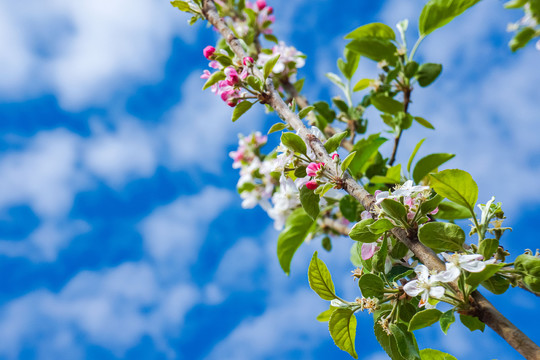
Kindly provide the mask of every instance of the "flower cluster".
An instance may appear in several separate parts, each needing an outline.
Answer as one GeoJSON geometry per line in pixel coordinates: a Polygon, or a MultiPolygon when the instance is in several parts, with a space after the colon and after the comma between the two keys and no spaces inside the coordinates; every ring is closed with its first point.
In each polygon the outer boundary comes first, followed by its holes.
{"type": "Polygon", "coordinates": [[[273,74],[280,74],[289,79],[290,82],[295,82],[296,70],[303,67],[305,64],[305,55],[293,47],[286,46],[284,42],[280,41],[277,45],[273,46],[271,53],[261,53],[257,61],[257,65],[262,66],[271,58],[278,54],[280,55],[279,59],[273,69],[273,74]]]}
{"type": "MultiPolygon", "coordinates": [[[[403,203],[407,210],[407,217],[409,221],[415,218],[420,208],[420,205],[428,199],[430,195],[430,187],[428,186],[413,185],[412,180],[408,180],[403,185],[399,185],[395,187],[394,191],[383,191],[377,190],[375,193],[376,201],[375,205],[379,205],[384,199],[391,199],[399,201],[403,198],[403,203]]],[[[438,208],[435,208],[430,214],[434,215],[438,212],[438,208]]],[[[378,209],[379,216],[382,210],[378,209]]]]}

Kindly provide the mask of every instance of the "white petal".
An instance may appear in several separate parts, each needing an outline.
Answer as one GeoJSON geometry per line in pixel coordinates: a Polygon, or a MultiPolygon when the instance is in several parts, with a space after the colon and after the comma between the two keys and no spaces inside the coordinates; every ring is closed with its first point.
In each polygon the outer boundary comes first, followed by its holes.
{"type": "Polygon", "coordinates": [[[467,262],[483,260],[483,256],[479,254],[473,254],[469,255],[461,255],[459,258],[459,264],[467,262]]]}
{"type": "Polygon", "coordinates": [[[338,299],[333,299],[331,302],[331,306],[336,307],[347,307],[349,306],[340,300],[338,299]]]}
{"type": "Polygon", "coordinates": [[[444,287],[440,286],[431,287],[431,288],[429,292],[429,296],[433,298],[439,299],[444,295],[445,291],[444,287]]]}
{"type": "Polygon", "coordinates": [[[446,263],[446,270],[438,273],[438,274],[431,276],[431,282],[439,281],[440,282],[445,282],[445,283],[454,281],[455,280],[459,277],[460,273],[460,272],[459,268],[452,263],[446,263]]]}
{"type": "Polygon", "coordinates": [[[423,282],[427,282],[429,277],[429,272],[428,268],[424,265],[420,264],[415,269],[415,271],[418,277],[418,281],[419,280],[423,282]]]}
{"type": "Polygon", "coordinates": [[[414,297],[416,296],[425,290],[425,289],[418,287],[418,281],[416,280],[412,280],[404,285],[403,289],[408,296],[414,297]]]}
{"type": "Polygon", "coordinates": [[[485,264],[483,261],[472,261],[470,262],[464,263],[460,265],[462,269],[466,270],[470,272],[480,272],[484,270],[486,265],[485,264]]]}
{"type": "Polygon", "coordinates": [[[422,294],[421,299],[419,303],[419,307],[427,306],[429,298],[429,293],[427,291],[422,294]]]}

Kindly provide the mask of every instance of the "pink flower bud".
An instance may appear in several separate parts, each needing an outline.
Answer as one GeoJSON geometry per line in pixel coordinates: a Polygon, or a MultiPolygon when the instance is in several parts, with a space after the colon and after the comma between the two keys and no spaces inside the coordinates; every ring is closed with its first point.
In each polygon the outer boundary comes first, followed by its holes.
{"type": "Polygon", "coordinates": [[[339,155],[336,153],[335,152],[332,156],[332,160],[336,162],[339,160],[339,155]]]}
{"type": "Polygon", "coordinates": [[[208,70],[204,70],[202,75],[199,77],[202,79],[206,79],[210,78],[211,74],[208,70]]]}
{"type": "Polygon", "coordinates": [[[439,210],[438,206],[437,208],[434,209],[436,210],[434,210],[429,214],[433,215],[437,214],[439,210]]]}
{"type": "MultiPolygon", "coordinates": [[[[273,7],[267,7],[267,12],[269,15],[273,13],[273,7]]],[[[273,20],[272,22],[274,22],[273,20]]]]}
{"type": "Polygon", "coordinates": [[[225,75],[227,76],[227,80],[226,80],[228,85],[233,86],[239,82],[240,80],[239,76],[235,68],[231,67],[227,67],[224,71],[225,75]]]}
{"type": "Polygon", "coordinates": [[[319,185],[316,180],[311,180],[306,183],[306,187],[311,190],[315,190],[319,185]]]}
{"type": "Polygon", "coordinates": [[[256,5],[259,11],[264,9],[266,6],[267,5],[265,0],[257,0],[256,3],[256,5]]]}
{"type": "Polygon", "coordinates": [[[208,46],[203,49],[203,54],[206,58],[210,60],[211,56],[213,55],[216,50],[213,46],[208,46]]]}
{"type": "Polygon", "coordinates": [[[254,63],[254,61],[252,57],[245,57],[244,56],[243,61],[244,66],[247,66],[254,63]]]}
{"type": "Polygon", "coordinates": [[[311,177],[313,177],[318,176],[324,166],[324,163],[315,163],[313,162],[309,164],[306,169],[306,174],[311,177]]]}

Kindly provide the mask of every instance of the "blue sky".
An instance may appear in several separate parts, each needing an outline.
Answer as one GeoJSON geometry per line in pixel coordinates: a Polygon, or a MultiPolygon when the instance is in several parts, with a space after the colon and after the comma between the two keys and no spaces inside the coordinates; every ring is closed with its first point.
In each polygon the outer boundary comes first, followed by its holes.
{"type": "MultiPolygon", "coordinates": [[[[209,92],[202,92],[199,74],[208,66],[201,49],[217,40],[214,33],[201,24],[189,28],[186,16],[161,0],[72,1],[0,0],[0,8],[0,118],[0,268],[3,274],[0,296],[0,359],[349,359],[348,355],[334,346],[324,325],[313,320],[327,305],[308,288],[306,272],[308,261],[320,244],[305,244],[295,257],[290,278],[281,273],[275,254],[276,232],[263,210],[242,210],[235,189],[237,174],[227,153],[235,148],[237,133],[269,128],[276,119],[258,108],[232,125],[229,108],[209,92]]],[[[513,232],[505,235],[504,244],[516,256],[522,249],[538,247],[535,223],[540,213],[540,194],[537,190],[540,168],[538,84],[540,53],[531,46],[513,55],[507,48],[506,23],[519,19],[521,13],[502,10],[502,2],[486,0],[445,28],[437,31],[425,40],[418,54],[420,60],[444,63],[443,74],[430,89],[416,89],[410,111],[431,121],[438,130],[433,132],[414,126],[404,139],[398,159],[405,162],[418,139],[428,137],[420,153],[451,152],[458,155],[448,165],[469,171],[480,185],[480,202],[494,194],[503,205],[513,232]]],[[[275,33],[309,56],[299,75],[306,77],[306,94],[310,100],[327,99],[338,94],[323,74],[329,71],[338,72],[335,63],[345,43],[342,36],[363,23],[380,20],[391,25],[404,18],[410,18],[409,42],[413,42],[422,1],[350,1],[346,6],[334,1],[268,1],[276,10],[275,33]]],[[[514,359],[518,356],[491,331],[471,333],[458,323],[444,336],[438,328],[423,330],[418,335],[420,346],[443,349],[462,359],[514,359]]],[[[535,341],[540,342],[540,334],[531,319],[539,318],[535,297],[513,288],[506,295],[488,297],[535,341]]],[[[335,241],[333,253],[321,255],[332,271],[338,292],[351,299],[358,295],[347,259],[351,241],[335,241]]],[[[362,360],[386,359],[372,335],[370,316],[358,314],[357,349],[362,360]]],[[[357,78],[370,77],[377,68],[363,58],[357,78]]],[[[375,112],[370,113],[370,132],[382,129],[375,112]]]]}

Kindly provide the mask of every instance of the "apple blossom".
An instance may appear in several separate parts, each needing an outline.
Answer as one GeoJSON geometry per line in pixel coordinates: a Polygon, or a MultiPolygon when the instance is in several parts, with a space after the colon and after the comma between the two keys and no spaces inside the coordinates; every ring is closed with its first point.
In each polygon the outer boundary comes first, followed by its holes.
{"type": "Polygon", "coordinates": [[[203,49],[203,53],[204,57],[210,60],[214,53],[215,53],[216,49],[212,46],[208,46],[203,49]]]}

